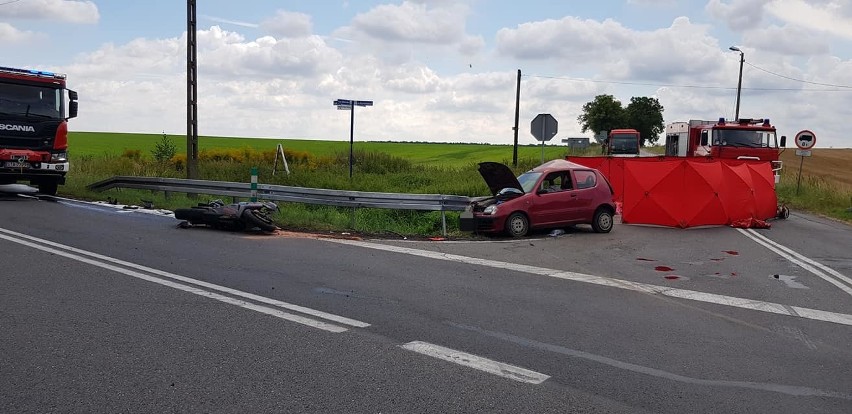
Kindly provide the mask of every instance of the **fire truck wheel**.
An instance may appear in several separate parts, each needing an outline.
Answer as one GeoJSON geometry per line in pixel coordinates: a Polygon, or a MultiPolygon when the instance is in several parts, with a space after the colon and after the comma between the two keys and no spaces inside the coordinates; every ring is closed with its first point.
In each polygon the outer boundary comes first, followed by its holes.
{"type": "Polygon", "coordinates": [[[596,212],[593,220],[592,225],[594,231],[600,233],[607,233],[611,231],[613,227],[614,222],[612,212],[605,208],[599,208],[596,212]]]}
{"type": "Polygon", "coordinates": [[[40,193],[44,195],[55,196],[57,192],[58,187],[58,183],[55,181],[42,181],[37,184],[40,193]]]}
{"type": "Polygon", "coordinates": [[[518,212],[514,212],[506,219],[505,226],[505,230],[510,236],[515,237],[523,237],[528,233],[529,229],[529,221],[527,217],[524,213],[518,212]]]}

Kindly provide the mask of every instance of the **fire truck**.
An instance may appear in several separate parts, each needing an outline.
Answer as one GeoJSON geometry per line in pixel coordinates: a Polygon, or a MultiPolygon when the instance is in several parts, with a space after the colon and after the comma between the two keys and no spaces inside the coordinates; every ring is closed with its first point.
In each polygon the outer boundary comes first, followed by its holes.
{"type": "Polygon", "coordinates": [[[65,183],[65,176],[69,168],[68,155],[67,120],[77,116],[78,108],[77,93],[66,88],[66,75],[46,71],[0,67],[0,184],[11,184],[21,181],[27,181],[38,188],[41,194],[56,195],[58,185],[65,183]]]}
{"type": "Polygon", "coordinates": [[[782,163],[779,159],[781,149],[786,146],[786,136],[781,136],[778,140],[775,127],[771,125],[769,119],[739,119],[731,122],[721,118],[717,121],[691,120],[687,122],[675,122],[666,126],[666,155],[680,157],[705,157],[714,158],[759,160],[770,161],[777,185],[779,181],[782,163]]]}
{"type": "Polygon", "coordinates": [[[612,129],[609,133],[604,143],[603,150],[605,155],[617,156],[638,156],[640,152],[641,139],[640,134],[636,129],[612,129]]]}

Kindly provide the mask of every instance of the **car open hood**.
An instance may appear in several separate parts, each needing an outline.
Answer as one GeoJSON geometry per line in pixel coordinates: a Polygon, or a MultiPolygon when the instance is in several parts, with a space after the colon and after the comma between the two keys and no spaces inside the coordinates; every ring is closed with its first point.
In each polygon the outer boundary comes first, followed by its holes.
{"type": "Polygon", "coordinates": [[[484,162],[479,164],[479,171],[494,196],[501,190],[508,187],[518,189],[522,194],[524,191],[519,182],[510,168],[503,164],[495,162],[484,162]]]}

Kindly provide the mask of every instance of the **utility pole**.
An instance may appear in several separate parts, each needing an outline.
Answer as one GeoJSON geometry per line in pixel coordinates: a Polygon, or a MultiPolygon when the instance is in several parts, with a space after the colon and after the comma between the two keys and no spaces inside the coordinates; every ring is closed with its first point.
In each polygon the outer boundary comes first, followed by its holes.
{"type": "Polygon", "coordinates": [[[735,121],[739,121],[740,98],[741,94],[742,78],[743,67],[744,61],[744,52],[736,46],[731,46],[729,49],[733,51],[736,51],[740,53],[739,79],[738,80],[737,95],[735,115],[735,121]]]}
{"type": "Polygon", "coordinates": [[[521,75],[521,70],[518,68],[517,73],[516,100],[515,113],[514,134],[513,157],[513,166],[517,168],[518,158],[518,141],[519,119],[519,107],[520,97],[521,75]]]}
{"type": "Polygon", "coordinates": [[[187,165],[187,179],[197,179],[198,137],[197,114],[197,49],[196,0],[187,0],[187,157],[186,161],[187,165]]]}

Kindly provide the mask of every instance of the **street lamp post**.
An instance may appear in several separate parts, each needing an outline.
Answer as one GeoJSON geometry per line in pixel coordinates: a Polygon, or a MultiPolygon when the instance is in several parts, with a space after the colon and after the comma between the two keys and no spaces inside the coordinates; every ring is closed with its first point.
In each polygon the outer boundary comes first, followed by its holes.
{"type": "Polygon", "coordinates": [[[739,120],[740,99],[741,93],[742,79],[742,75],[744,60],[744,53],[739,48],[735,46],[731,46],[729,49],[740,53],[740,62],[738,83],[737,90],[737,95],[735,115],[735,120],[739,120]]]}

